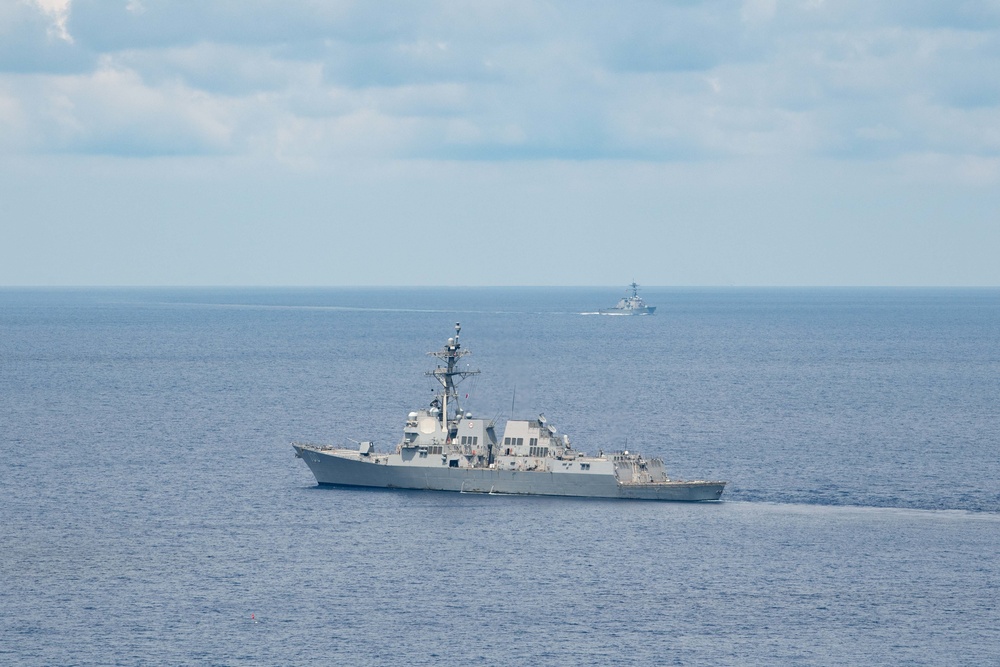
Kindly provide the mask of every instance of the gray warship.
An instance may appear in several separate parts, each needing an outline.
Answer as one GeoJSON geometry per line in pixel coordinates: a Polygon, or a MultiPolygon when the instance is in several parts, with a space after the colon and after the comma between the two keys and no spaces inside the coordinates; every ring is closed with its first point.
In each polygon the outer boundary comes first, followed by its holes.
{"type": "Polygon", "coordinates": [[[496,437],[496,420],[476,418],[460,406],[457,384],[481,371],[457,368],[457,361],[469,353],[459,345],[460,324],[455,324],[455,333],[440,351],[428,353],[441,361],[434,370],[426,372],[442,385],[428,408],[410,412],[395,452],[377,453],[372,442],[366,441],[353,448],[338,448],[328,445],[292,443],[296,455],[304,460],[320,485],[354,486],[484,493],[682,501],[715,501],[721,497],[726,481],[679,481],[668,477],[662,460],[627,451],[589,456],[573,448],[567,435],[560,435],[542,414],[533,420],[507,420],[502,438],[496,437]]]}
{"type": "Polygon", "coordinates": [[[638,285],[634,280],[629,286],[632,290],[631,295],[626,294],[614,307],[600,310],[598,312],[603,315],[652,315],[657,307],[646,305],[642,298],[638,296],[638,285]]]}

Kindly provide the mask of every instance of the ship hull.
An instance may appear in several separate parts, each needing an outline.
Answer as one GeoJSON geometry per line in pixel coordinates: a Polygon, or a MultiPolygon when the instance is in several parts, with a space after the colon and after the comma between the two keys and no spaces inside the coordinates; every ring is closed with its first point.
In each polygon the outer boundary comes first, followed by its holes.
{"type": "Polygon", "coordinates": [[[674,501],[714,501],[720,498],[726,482],[702,481],[672,481],[641,484],[619,483],[613,475],[565,472],[500,470],[487,468],[460,468],[396,465],[389,463],[376,463],[295,444],[296,453],[306,462],[319,484],[326,485],[449,491],[473,493],[610,498],[674,501]]]}
{"type": "Polygon", "coordinates": [[[653,314],[656,308],[655,306],[646,306],[648,307],[634,308],[616,308],[602,309],[597,312],[602,315],[649,315],[653,314]]]}

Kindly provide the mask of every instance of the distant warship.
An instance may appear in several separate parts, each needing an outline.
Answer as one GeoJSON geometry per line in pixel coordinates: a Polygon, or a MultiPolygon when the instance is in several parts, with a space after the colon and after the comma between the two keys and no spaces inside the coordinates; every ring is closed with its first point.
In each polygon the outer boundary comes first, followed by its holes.
{"type": "Polygon", "coordinates": [[[632,291],[631,295],[625,295],[614,307],[598,310],[599,314],[608,315],[649,315],[653,314],[656,308],[655,306],[647,306],[641,297],[638,296],[638,284],[633,281],[630,285],[632,291]]]}
{"type": "Polygon", "coordinates": [[[535,420],[507,420],[502,438],[496,438],[496,420],[477,419],[461,408],[456,387],[463,380],[481,371],[457,369],[458,360],[469,353],[459,345],[460,325],[456,323],[454,337],[449,337],[443,349],[429,354],[444,362],[428,373],[442,385],[428,408],[408,413],[401,440],[392,453],[377,453],[372,442],[361,442],[359,448],[337,448],[327,445],[292,443],[297,456],[305,461],[319,484],[486,493],[687,501],[719,500],[726,481],[677,481],[667,477],[663,461],[627,451],[589,456],[572,448],[569,437],[558,433],[542,414],[535,420]]]}

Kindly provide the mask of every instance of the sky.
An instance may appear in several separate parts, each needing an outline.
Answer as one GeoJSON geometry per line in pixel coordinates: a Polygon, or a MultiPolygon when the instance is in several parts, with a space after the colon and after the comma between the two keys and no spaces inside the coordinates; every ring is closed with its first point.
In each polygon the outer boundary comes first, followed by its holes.
{"type": "Polygon", "coordinates": [[[1000,0],[506,0],[437,0],[369,2],[316,0],[0,0],[0,286],[281,286],[624,285],[633,280],[649,286],[1000,286],[1000,0]]]}

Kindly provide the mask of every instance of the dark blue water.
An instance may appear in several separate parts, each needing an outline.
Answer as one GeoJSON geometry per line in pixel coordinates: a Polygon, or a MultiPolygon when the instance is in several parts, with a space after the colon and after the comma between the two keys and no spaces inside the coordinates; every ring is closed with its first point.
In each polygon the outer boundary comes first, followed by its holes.
{"type": "Polygon", "coordinates": [[[617,289],[493,289],[149,290],[0,290],[0,664],[37,665],[460,665],[729,665],[987,665],[1000,661],[1000,290],[643,290],[658,314],[637,319],[580,315],[617,301],[617,289]],[[422,375],[457,320],[481,376],[462,385],[474,414],[530,417],[542,411],[585,452],[626,447],[664,458],[673,476],[729,479],[724,503],[693,505],[318,488],[287,443],[296,439],[347,444],[352,437],[394,446],[405,413],[429,400],[433,385],[422,375]]]}

